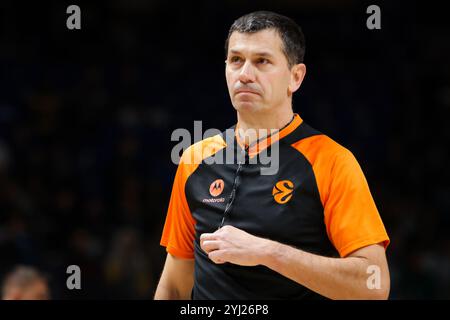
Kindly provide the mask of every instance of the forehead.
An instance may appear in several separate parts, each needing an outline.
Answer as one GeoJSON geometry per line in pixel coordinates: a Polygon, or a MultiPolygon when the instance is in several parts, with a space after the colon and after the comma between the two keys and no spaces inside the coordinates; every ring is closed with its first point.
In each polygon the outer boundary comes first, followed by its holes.
{"type": "Polygon", "coordinates": [[[276,55],[283,54],[282,49],[282,41],[278,33],[275,29],[267,29],[252,33],[242,33],[237,31],[233,32],[229,39],[228,52],[234,51],[246,54],[250,54],[264,52],[269,53],[275,56],[276,55]]]}

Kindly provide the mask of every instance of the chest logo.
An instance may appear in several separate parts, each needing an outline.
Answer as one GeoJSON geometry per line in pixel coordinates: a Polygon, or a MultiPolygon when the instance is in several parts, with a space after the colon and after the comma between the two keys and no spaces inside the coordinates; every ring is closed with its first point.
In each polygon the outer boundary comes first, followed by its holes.
{"type": "Polygon", "coordinates": [[[218,179],[214,181],[213,181],[210,186],[209,191],[211,195],[211,196],[216,197],[220,195],[223,191],[224,187],[224,182],[222,179],[218,179]]]}
{"type": "Polygon", "coordinates": [[[280,204],[284,204],[288,202],[291,199],[294,187],[294,184],[289,180],[283,180],[278,182],[277,182],[273,189],[272,194],[274,198],[275,201],[280,204]]]}

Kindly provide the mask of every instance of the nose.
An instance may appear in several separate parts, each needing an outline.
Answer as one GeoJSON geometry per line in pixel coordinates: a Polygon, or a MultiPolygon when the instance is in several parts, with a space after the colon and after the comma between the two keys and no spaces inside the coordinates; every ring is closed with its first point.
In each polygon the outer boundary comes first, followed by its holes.
{"type": "Polygon", "coordinates": [[[239,74],[239,80],[240,82],[245,84],[248,83],[255,82],[255,76],[254,72],[253,67],[249,61],[246,61],[242,67],[242,68],[239,74]]]}

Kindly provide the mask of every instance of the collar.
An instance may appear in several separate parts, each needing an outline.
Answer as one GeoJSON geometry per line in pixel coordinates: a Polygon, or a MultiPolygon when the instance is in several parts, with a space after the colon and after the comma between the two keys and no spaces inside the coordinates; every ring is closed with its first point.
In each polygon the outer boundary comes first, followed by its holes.
{"type": "Polygon", "coordinates": [[[278,141],[285,137],[294,131],[303,121],[301,117],[295,113],[293,118],[290,123],[281,129],[274,132],[267,136],[257,140],[248,146],[242,140],[239,135],[237,125],[235,131],[235,136],[236,140],[242,149],[248,152],[249,157],[252,158],[260,152],[265,149],[273,143],[278,141]]]}

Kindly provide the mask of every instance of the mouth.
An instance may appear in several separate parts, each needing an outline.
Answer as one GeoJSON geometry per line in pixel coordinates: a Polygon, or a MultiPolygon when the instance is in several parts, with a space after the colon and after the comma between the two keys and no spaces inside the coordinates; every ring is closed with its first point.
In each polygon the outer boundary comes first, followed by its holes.
{"type": "Polygon", "coordinates": [[[239,90],[235,92],[235,95],[244,94],[251,94],[258,95],[260,94],[254,91],[248,90],[239,90]]]}

